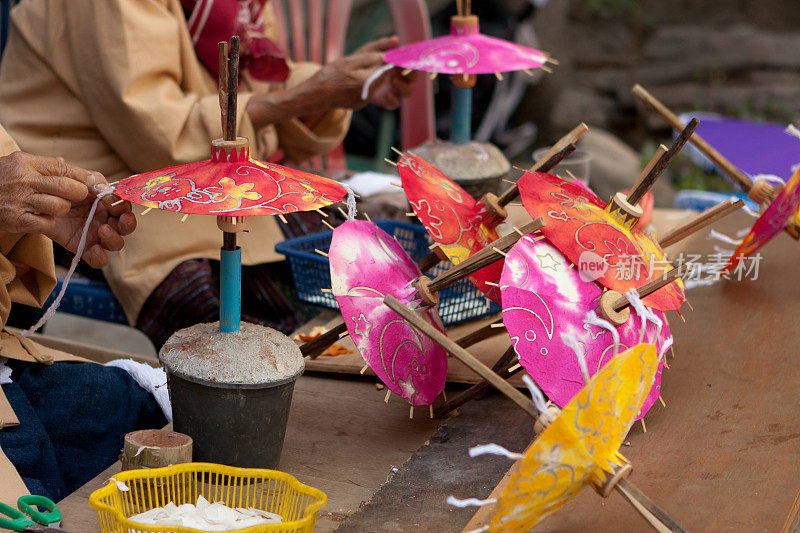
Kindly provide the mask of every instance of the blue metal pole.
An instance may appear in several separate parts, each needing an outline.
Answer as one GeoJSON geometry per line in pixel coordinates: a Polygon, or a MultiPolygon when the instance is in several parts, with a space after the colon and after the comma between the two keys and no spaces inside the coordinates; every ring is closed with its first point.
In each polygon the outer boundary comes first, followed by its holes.
{"type": "Polygon", "coordinates": [[[237,247],[236,251],[221,249],[220,256],[220,332],[236,332],[240,331],[241,309],[241,248],[237,247]]]}
{"type": "Polygon", "coordinates": [[[451,141],[455,144],[460,145],[469,143],[471,139],[472,101],[472,87],[460,87],[454,84],[452,96],[452,120],[451,141]]]}

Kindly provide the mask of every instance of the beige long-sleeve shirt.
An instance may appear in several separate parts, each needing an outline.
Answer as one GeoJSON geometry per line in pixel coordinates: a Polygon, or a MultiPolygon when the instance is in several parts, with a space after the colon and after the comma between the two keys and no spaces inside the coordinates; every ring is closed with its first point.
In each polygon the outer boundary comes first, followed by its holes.
{"type": "MultiPolygon", "coordinates": [[[[51,363],[58,361],[87,361],[80,358],[38,344],[6,330],[5,326],[13,302],[38,307],[42,305],[56,284],[52,243],[48,238],[38,234],[13,234],[0,231],[0,357],[32,362],[51,363]]],[[[0,448],[0,501],[13,502],[20,496],[27,493],[25,486],[12,464],[0,448]]],[[[4,394],[0,388],[0,430],[20,423],[4,394]]],[[[0,157],[18,150],[17,145],[0,125],[0,157]]]]}
{"type": "MultiPolygon", "coordinates": [[[[25,152],[64,157],[70,162],[100,172],[111,178],[209,158],[210,140],[221,136],[217,83],[195,56],[180,0],[26,0],[12,10],[10,36],[0,70],[0,120],[25,152]]],[[[127,239],[124,251],[111,255],[104,274],[133,324],[149,293],[182,261],[192,258],[218,258],[221,236],[213,217],[193,216],[183,224],[175,214],[154,211],[139,219],[139,229],[127,239]]],[[[282,88],[283,84],[263,84],[244,75],[238,102],[238,135],[250,138],[253,155],[265,159],[279,147],[295,161],[326,152],[341,141],[349,125],[350,111],[333,109],[310,129],[297,118],[256,131],[244,110],[252,95],[282,88]]],[[[273,217],[253,217],[249,223],[250,233],[242,235],[243,261],[249,265],[280,260],[273,246],[283,238],[273,217]]],[[[311,76],[318,66],[294,63],[286,86],[298,85],[311,76]]],[[[272,20],[265,9],[265,29],[270,33],[272,20]]]]}

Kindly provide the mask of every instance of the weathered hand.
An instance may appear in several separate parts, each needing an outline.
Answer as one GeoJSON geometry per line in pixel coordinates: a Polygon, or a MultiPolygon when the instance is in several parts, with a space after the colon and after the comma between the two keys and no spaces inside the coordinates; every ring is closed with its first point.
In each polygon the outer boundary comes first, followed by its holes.
{"type": "Polygon", "coordinates": [[[62,159],[34,156],[21,152],[15,152],[7,156],[0,157],[0,231],[12,233],[42,233],[52,230],[56,224],[55,218],[66,214],[71,208],[73,203],[85,200],[89,193],[85,182],[89,172],[69,165],[62,159]]]}
{"type": "MultiPolygon", "coordinates": [[[[118,251],[124,247],[124,237],[133,232],[136,227],[136,221],[129,202],[124,202],[113,205],[119,198],[114,194],[101,198],[89,229],[82,257],[91,267],[101,268],[109,262],[105,251],[118,251]]],[[[87,176],[87,185],[89,193],[84,200],[74,203],[68,211],[57,218],[57,222],[53,229],[45,233],[51,239],[72,252],[76,252],[86,220],[96,196],[107,186],[106,180],[100,174],[94,173],[87,176]]]]}
{"type": "MultiPolygon", "coordinates": [[[[400,103],[400,99],[410,96],[413,84],[417,78],[417,72],[411,72],[404,76],[401,68],[393,68],[385,73],[371,84],[368,101],[387,109],[396,109],[400,103]]],[[[367,44],[356,51],[353,55],[361,53],[373,53],[378,52],[382,53],[398,46],[400,40],[395,36],[377,40],[367,44]]]]}

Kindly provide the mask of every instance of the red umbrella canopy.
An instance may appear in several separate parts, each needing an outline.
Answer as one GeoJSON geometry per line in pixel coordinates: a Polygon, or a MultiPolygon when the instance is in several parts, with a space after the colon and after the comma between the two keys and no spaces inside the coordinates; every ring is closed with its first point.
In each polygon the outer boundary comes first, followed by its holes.
{"type": "Polygon", "coordinates": [[[746,235],[741,244],[737,247],[723,271],[728,272],[736,268],[743,259],[757,251],[776,235],[785,228],[788,223],[794,219],[798,212],[798,205],[800,205],[800,167],[755,222],[750,232],[746,235]]]}
{"type": "Polygon", "coordinates": [[[211,160],[170,167],[129,177],[115,184],[115,193],[121,198],[143,206],[189,214],[240,216],[274,215],[299,211],[314,210],[341,201],[347,192],[344,187],[332,180],[312,174],[279,165],[250,159],[249,149],[246,143],[229,151],[213,143],[211,160]]]}
{"type": "MultiPolygon", "coordinates": [[[[549,174],[526,172],[518,182],[523,205],[533,218],[542,217],[546,224],[541,230],[549,241],[587,276],[608,288],[624,293],[662,276],[672,268],[658,244],[615,213],[608,210],[605,203],[587,189],[549,174]]],[[[678,310],[685,299],[682,283],[673,282],[644,298],[644,304],[659,310],[678,310]]]]}
{"type": "MultiPolygon", "coordinates": [[[[431,237],[440,247],[455,266],[500,237],[495,227],[482,222],[486,211],[484,205],[478,203],[463,189],[440,170],[417,156],[404,155],[397,164],[403,187],[412,209],[431,237]]],[[[485,282],[498,283],[502,272],[503,261],[498,261],[469,276],[471,280],[485,295],[500,304],[500,296],[498,288],[485,282]]]]}

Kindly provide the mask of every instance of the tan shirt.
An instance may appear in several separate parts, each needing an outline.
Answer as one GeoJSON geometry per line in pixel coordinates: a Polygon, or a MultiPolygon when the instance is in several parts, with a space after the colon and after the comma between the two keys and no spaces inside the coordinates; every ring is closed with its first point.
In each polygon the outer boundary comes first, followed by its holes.
{"type": "MultiPolygon", "coordinates": [[[[56,361],[87,361],[59,351],[45,347],[6,330],[5,325],[13,302],[38,307],[42,305],[57,283],[54,268],[52,242],[41,234],[11,234],[0,231],[0,357],[49,364],[56,361]]],[[[27,489],[11,463],[0,448],[0,502],[15,502],[20,495],[27,494],[27,489]]],[[[0,387],[0,429],[20,423],[0,387]]],[[[18,150],[17,146],[0,125],[0,157],[18,150]]]]}
{"type": "MultiPolygon", "coordinates": [[[[64,157],[71,162],[115,178],[210,157],[210,140],[221,136],[217,83],[195,56],[180,0],[25,0],[12,10],[10,36],[0,70],[0,119],[25,152],[64,157]]],[[[154,211],[139,219],[139,229],[127,239],[124,251],[112,255],[104,274],[133,324],[148,294],[181,262],[190,258],[218,258],[221,236],[213,217],[193,216],[182,225],[175,214],[154,211]]],[[[244,75],[239,99],[238,134],[249,138],[254,156],[265,159],[279,147],[296,161],[327,152],[341,141],[349,125],[350,111],[333,109],[310,129],[297,118],[256,131],[243,109],[254,93],[264,93],[284,86],[259,82],[244,75]]],[[[249,221],[250,233],[241,238],[246,265],[281,260],[273,246],[283,238],[273,217],[255,217],[249,221]]],[[[297,85],[312,75],[318,66],[293,63],[287,86],[297,85]]],[[[272,32],[272,18],[265,16],[265,31],[272,32]]]]}

